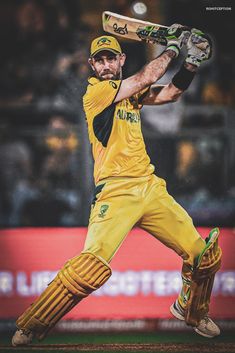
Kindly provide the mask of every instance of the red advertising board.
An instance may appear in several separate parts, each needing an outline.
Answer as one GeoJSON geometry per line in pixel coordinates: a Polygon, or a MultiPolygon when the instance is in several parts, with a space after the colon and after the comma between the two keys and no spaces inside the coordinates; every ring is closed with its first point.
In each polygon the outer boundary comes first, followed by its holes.
{"type": "MultiPolygon", "coordinates": [[[[166,247],[142,230],[136,228],[129,234],[113,260],[111,264],[113,275],[105,285],[84,300],[67,315],[65,319],[111,319],[166,318],[171,317],[169,307],[176,298],[181,286],[180,272],[182,261],[174,252],[166,247]]],[[[17,229],[0,230],[0,319],[16,318],[38,296],[59,270],[67,259],[79,254],[83,247],[87,228],[23,228],[17,229]]],[[[223,251],[223,260],[221,269],[216,276],[211,305],[211,315],[216,318],[235,319],[235,261],[234,250],[235,231],[231,229],[221,229],[220,244],[223,251]]],[[[205,228],[198,228],[200,233],[205,239],[209,230],[205,228]]]]}

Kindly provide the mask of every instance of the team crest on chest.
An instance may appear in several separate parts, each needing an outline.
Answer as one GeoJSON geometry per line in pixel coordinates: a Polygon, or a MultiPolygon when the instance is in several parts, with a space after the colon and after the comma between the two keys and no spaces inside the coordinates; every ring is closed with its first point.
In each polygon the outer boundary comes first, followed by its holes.
{"type": "Polygon", "coordinates": [[[108,205],[102,205],[100,208],[100,213],[99,211],[98,217],[103,218],[104,218],[109,207],[108,205]]]}

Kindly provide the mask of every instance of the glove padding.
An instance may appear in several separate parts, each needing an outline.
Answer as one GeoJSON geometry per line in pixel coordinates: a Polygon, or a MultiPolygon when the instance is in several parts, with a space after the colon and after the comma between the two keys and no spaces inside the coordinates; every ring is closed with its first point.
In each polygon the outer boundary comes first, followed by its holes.
{"type": "Polygon", "coordinates": [[[176,57],[178,56],[182,47],[188,40],[190,36],[190,29],[189,27],[178,24],[173,24],[167,29],[166,34],[167,47],[166,50],[172,50],[176,53],[176,57]]]}
{"type": "Polygon", "coordinates": [[[188,51],[188,55],[186,59],[186,62],[196,66],[199,67],[201,63],[202,62],[208,60],[209,60],[212,55],[212,42],[209,36],[201,31],[197,29],[193,28],[191,31],[191,34],[187,42],[186,46],[188,51]]]}

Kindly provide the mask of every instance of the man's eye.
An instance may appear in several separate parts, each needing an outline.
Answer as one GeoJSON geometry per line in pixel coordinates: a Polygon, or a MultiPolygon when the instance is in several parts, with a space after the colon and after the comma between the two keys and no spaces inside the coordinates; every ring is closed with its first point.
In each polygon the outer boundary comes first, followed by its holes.
{"type": "Polygon", "coordinates": [[[97,63],[102,63],[102,59],[100,58],[96,58],[95,61],[97,63]]]}

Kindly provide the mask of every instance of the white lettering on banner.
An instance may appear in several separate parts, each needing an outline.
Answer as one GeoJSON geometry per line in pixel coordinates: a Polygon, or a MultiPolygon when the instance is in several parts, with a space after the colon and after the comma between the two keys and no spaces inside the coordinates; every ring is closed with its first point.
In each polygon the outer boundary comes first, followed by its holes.
{"type": "Polygon", "coordinates": [[[140,294],[145,296],[149,295],[162,296],[167,296],[176,294],[180,291],[181,287],[181,275],[179,271],[129,271],[123,272],[113,271],[112,275],[108,282],[103,285],[100,289],[93,293],[93,295],[100,296],[106,295],[111,296],[119,296],[117,295],[132,296],[138,295],[140,294]]]}
{"type": "Polygon", "coordinates": [[[235,294],[235,272],[233,271],[229,271],[220,274],[220,286],[221,288],[219,292],[223,293],[224,296],[234,296],[235,294]]]}
{"type": "Polygon", "coordinates": [[[17,293],[21,296],[32,296],[41,294],[42,292],[53,279],[55,276],[57,272],[45,271],[41,271],[39,272],[32,272],[30,277],[30,281],[28,281],[27,276],[25,272],[18,272],[16,278],[16,289],[17,293]]]}
{"type": "MultiPolygon", "coordinates": [[[[150,295],[161,296],[169,296],[178,294],[181,288],[181,273],[178,271],[129,271],[123,272],[113,271],[113,274],[109,280],[98,290],[91,294],[95,296],[116,296],[120,295],[127,296],[141,295],[146,296],[150,295]]],[[[231,296],[235,296],[235,271],[224,271],[216,274],[213,290],[213,295],[231,296]]]]}
{"type": "Polygon", "coordinates": [[[0,296],[11,296],[13,293],[13,291],[14,277],[12,273],[8,271],[2,271],[4,272],[0,272],[0,296]]]}
{"type": "MultiPolygon", "coordinates": [[[[181,273],[178,271],[152,271],[148,270],[144,271],[138,271],[130,270],[128,271],[114,271],[108,282],[103,285],[99,290],[95,291],[92,295],[97,296],[107,296],[114,297],[122,295],[123,296],[132,297],[138,295],[147,296],[152,295],[157,297],[177,295],[181,288],[181,273]]],[[[0,297],[8,297],[16,295],[22,297],[39,296],[56,275],[57,271],[33,271],[30,275],[22,271],[15,274],[9,271],[0,271],[0,297]]],[[[235,271],[222,271],[216,274],[213,290],[213,295],[231,296],[235,296],[235,271]]]]}

